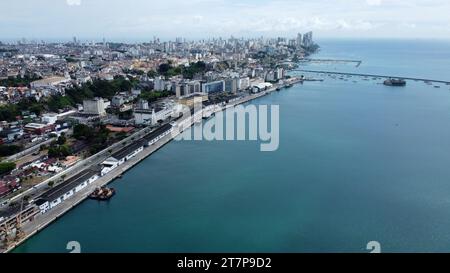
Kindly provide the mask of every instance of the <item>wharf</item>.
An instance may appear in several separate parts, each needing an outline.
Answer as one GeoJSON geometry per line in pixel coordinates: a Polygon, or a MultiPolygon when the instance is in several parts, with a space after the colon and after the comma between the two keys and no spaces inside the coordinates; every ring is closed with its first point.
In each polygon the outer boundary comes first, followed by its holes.
{"type": "Polygon", "coordinates": [[[360,60],[339,59],[317,59],[309,58],[305,58],[300,60],[298,61],[300,62],[309,62],[328,63],[355,63],[357,68],[358,67],[362,64],[362,61],[360,60]]]}
{"type": "Polygon", "coordinates": [[[438,80],[420,78],[408,77],[391,76],[385,75],[367,74],[355,73],[339,72],[331,71],[311,70],[299,69],[295,69],[291,71],[294,71],[311,73],[324,74],[342,75],[351,76],[363,77],[382,78],[387,78],[385,79],[393,78],[397,78],[407,80],[417,81],[440,83],[450,85],[450,81],[438,80]]]}

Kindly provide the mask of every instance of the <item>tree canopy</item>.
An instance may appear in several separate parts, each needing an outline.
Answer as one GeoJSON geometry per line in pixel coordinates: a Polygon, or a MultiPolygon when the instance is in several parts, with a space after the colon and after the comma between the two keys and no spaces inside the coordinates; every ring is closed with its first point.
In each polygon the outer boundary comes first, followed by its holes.
{"type": "Polygon", "coordinates": [[[13,170],[16,168],[16,164],[13,162],[1,162],[0,165],[0,175],[3,175],[8,174],[13,170]]]}
{"type": "Polygon", "coordinates": [[[9,156],[17,153],[21,151],[22,149],[22,147],[17,145],[0,145],[0,156],[9,156]]]}

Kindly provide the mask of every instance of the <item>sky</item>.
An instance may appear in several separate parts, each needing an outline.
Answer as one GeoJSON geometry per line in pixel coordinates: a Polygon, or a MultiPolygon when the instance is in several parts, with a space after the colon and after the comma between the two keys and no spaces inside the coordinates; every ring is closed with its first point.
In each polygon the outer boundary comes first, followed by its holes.
{"type": "Polygon", "coordinates": [[[2,14],[0,18],[0,40],[24,38],[31,39],[70,39],[75,35],[78,39],[139,40],[151,40],[155,36],[165,39],[180,37],[191,39],[215,37],[254,37],[261,36],[268,37],[289,36],[293,37],[299,32],[313,31],[316,38],[429,38],[450,39],[450,0],[259,0],[1,0],[0,7],[2,14]]]}

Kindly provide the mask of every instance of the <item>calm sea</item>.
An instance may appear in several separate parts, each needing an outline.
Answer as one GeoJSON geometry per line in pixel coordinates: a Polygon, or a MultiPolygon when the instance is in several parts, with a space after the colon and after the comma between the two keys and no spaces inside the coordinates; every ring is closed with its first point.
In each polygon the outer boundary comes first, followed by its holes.
{"type": "MultiPolygon", "coordinates": [[[[171,142],[111,185],[117,189],[117,195],[108,203],[86,201],[18,248],[15,252],[68,252],[65,245],[70,241],[80,241],[82,252],[365,252],[368,241],[379,241],[384,252],[450,252],[450,86],[435,88],[422,82],[409,82],[405,88],[394,88],[381,85],[381,80],[350,78],[345,81],[315,74],[325,82],[309,82],[262,98],[251,103],[280,105],[280,148],[275,152],[261,153],[258,142],[171,142]]],[[[312,64],[307,69],[316,69],[411,76],[450,80],[450,43],[441,41],[403,41],[375,40],[369,41],[325,40],[320,42],[323,50],[314,57],[355,59],[364,61],[361,66],[328,64],[324,65],[312,64]]]]}

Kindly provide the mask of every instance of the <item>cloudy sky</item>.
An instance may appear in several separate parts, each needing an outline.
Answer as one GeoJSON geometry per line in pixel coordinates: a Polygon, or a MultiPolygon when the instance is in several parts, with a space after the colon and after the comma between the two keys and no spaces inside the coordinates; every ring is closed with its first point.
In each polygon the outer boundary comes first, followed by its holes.
{"type": "Polygon", "coordinates": [[[1,0],[0,39],[32,38],[37,39],[68,39],[74,35],[82,39],[136,39],[148,40],[155,36],[165,39],[180,36],[188,38],[227,36],[269,36],[294,35],[298,32],[314,31],[316,37],[344,37],[381,38],[385,37],[416,38],[450,38],[450,0],[268,0],[1,0]]]}

